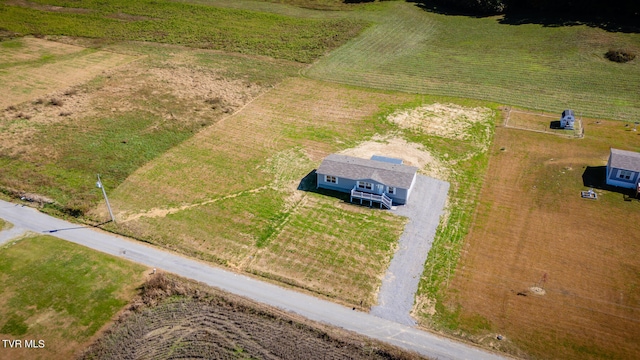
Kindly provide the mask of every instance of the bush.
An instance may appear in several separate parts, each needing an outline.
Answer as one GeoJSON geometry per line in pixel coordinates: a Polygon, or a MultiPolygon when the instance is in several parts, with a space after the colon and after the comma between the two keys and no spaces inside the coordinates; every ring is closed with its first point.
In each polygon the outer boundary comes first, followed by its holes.
{"type": "Polygon", "coordinates": [[[507,6],[508,0],[439,0],[439,4],[440,3],[446,6],[451,6],[457,9],[464,11],[468,11],[475,14],[481,14],[485,15],[494,14],[498,14],[502,13],[506,10],[507,6]]]}
{"type": "Polygon", "coordinates": [[[60,99],[56,98],[51,98],[49,103],[54,106],[62,106],[64,102],[60,99]]]}
{"type": "Polygon", "coordinates": [[[620,63],[624,63],[628,62],[632,60],[636,57],[635,53],[631,51],[622,49],[610,49],[605,55],[606,58],[612,61],[620,63]]]}

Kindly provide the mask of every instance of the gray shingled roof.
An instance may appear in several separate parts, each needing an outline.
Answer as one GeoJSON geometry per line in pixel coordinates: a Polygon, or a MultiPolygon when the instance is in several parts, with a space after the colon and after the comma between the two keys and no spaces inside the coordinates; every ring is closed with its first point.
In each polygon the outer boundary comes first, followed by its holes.
{"type": "Polygon", "coordinates": [[[370,179],[389,186],[407,189],[411,186],[414,177],[417,171],[417,167],[410,166],[399,164],[393,164],[374,160],[358,158],[344,155],[332,154],[325,158],[317,170],[318,174],[328,175],[355,180],[363,180],[370,179]]]}
{"type": "Polygon", "coordinates": [[[636,152],[628,151],[611,148],[610,159],[610,166],[616,168],[640,172],[640,153],[636,152]]]}

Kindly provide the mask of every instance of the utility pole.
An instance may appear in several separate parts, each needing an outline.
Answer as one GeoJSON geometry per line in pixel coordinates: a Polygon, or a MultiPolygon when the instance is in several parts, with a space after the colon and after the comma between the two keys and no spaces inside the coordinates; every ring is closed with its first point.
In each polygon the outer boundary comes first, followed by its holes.
{"type": "Polygon", "coordinates": [[[101,175],[97,174],[97,178],[98,180],[96,184],[97,187],[101,189],[107,206],[111,219],[111,221],[115,223],[116,222],[110,206],[106,192],[100,178],[100,176],[101,175]]]}

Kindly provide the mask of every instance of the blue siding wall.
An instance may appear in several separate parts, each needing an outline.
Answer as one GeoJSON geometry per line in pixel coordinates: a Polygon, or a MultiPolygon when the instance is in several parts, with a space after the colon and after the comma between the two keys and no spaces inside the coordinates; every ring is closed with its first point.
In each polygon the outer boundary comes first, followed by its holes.
{"type": "Polygon", "coordinates": [[[634,188],[638,182],[638,177],[639,179],[640,174],[634,171],[630,179],[624,179],[618,178],[618,171],[622,169],[614,168],[608,168],[607,175],[606,184],[610,185],[627,188],[634,188]]]}
{"type": "MultiPolygon", "coordinates": [[[[332,190],[348,193],[357,185],[357,180],[342,178],[337,178],[337,184],[331,183],[325,181],[325,174],[317,173],[317,187],[332,190]]],[[[386,185],[382,184],[384,187],[384,193],[392,199],[394,204],[399,204],[401,205],[406,203],[408,191],[407,189],[400,188],[396,188],[396,194],[388,194],[386,185]]],[[[375,189],[375,185],[381,184],[380,183],[370,179],[362,179],[359,181],[365,181],[374,184],[374,191],[375,189]]]]}

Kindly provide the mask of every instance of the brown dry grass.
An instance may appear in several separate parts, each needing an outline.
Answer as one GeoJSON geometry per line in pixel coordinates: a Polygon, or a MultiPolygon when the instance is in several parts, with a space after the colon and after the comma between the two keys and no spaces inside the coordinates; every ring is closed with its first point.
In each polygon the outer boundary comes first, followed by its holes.
{"type": "Polygon", "coordinates": [[[318,163],[326,155],[338,149],[348,147],[347,141],[351,143],[363,137],[359,134],[362,121],[380,111],[379,104],[407,101],[411,96],[360,91],[300,78],[291,78],[248,105],[240,112],[199,133],[192,139],[145,166],[134,174],[114,192],[114,206],[124,219],[135,213],[169,205],[197,203],[222,196],[265,186],[273,180],[273,176],[256,169],[278,152],[300,147],[310,163],[318,163]],[[152,192],[141,192],[147,188],[157,189],[152,192]]]}
{"type": "Polygon", "coordinates": [[[23,42],[23,47],[13,49],[3,50],[0,59],[0,63],[11,63],[10,71],[1,75],[3,90],[3,95],[0,99],[0,108],[5,109],[8,105],[17,104],[43,96],[55,91],[84,83],[105,71],[129,62],[134,61],[137,57],[112,52],[91,50],[81,47],[33,38],[23,38],[15,41],[23,42]]]}
{"type": "Polygon", "coordinates": [[[29,61],[38,60],[45,56],[51,55],[56,56],[72,54],[82,50],[83,49],[72,45],[67,45],[32,37],[22,37],[22,38],[10,40],[13,42],[21,43],[23,45],[14,48],[6,47],[0,53],[0,63],[15,63],[23,61],[29,61]]]}
{"type": "MultiPolygon", "coordinates": [[[[591,359],[634,358],[640,351],[640,269],[637,258],[640,248],[640,224],[637,220],[640,207],[639,201],[625,202],[621,193],[596,189],[600,199],[596,201],[582,199],[578,192],[585,189],[582,177],[587,167],[605,166],[610,146],[639,151],[638,135],[618,122],[595,121],[586,119],[586,139],[565,139],[550,135],[498,127],[476,217],[452,283],[448,291],[450,308],[460,310],[461,319],[476,319],[476,323],[489,324],[490,332],[505,335],[508,344],[496,345],[503,348],[518,347],[536,358],[591,359]],[[538,295],[531,291],[532,285],[545,289],[545,295],[538,295]]],[[[463,322],[462,328],[474,327],[463,322]]]]}

